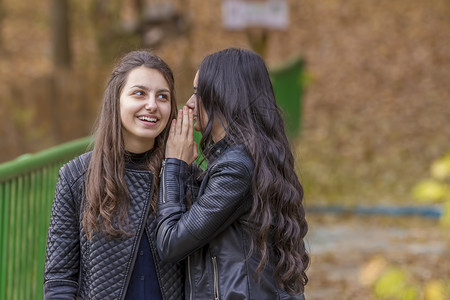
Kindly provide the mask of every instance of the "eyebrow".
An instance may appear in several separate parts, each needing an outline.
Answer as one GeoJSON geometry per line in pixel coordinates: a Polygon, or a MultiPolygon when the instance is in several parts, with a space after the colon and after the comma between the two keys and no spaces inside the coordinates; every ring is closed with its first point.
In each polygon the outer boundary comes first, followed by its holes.
{"type": "Polygon", "coordinates": [[[135,86],[131,86],[131,88],[138,88],[143,89],[148,91],[150,89],[148,87],[141,85],[133,85],[135,86]]]}
{"type": "MultiPolygon", "coordinates": [[[[139,88],[147,91],[151,90],[147,87],[142,85],[135,85],[130,88],[139,88]]],[[[162,93],[160,92],[165,92],[170,94],[170,90],[164,88],[162,89],[157,90],[157,92],[162,93]]]]}
{"type": "Polygon", "coordinates": [[[165,92],[170,94],[170,91],[167,89],[161,89],[157,91],[160,92],[165,92]]]}

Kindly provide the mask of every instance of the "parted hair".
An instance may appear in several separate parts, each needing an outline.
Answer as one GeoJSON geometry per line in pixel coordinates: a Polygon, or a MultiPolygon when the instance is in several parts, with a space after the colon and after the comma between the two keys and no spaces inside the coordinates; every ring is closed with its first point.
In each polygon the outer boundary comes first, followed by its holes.
{"type": "Polygon", "coordinates": [[[269,260],[276,262],[275,277],[279,286],[292,293],[301,293],[308,280],[306,273],[310,259],[305,247],[304,239],[308,229],[303,204],[303,189],[294,169],[294,158],[285,131],[284,121],[276,100],[267,68],[262,58],[253,51],[233,48],[229,48],[211,54],[202,61],[198,68],[197,107],[205,110],[209,119],[203,131],[200,147],[203,154],[208,158],[208,150],[213,143],[211,132],[214,119],[218,119],[225,128],[227,141],[233,144],[244,144],[254,163],[255,167],[252,182],[252,194],[253,200],[250,217],[254,229],[252,251],[259,249],[261,258],[256,273],[260,273],[269,260]],[[203,108],[199,105],[199,101],[203,104],[203,108]]]}
{"type": "MultiPolygon", "coordinates": [[[[85,196],[83,222],[83,226],[88,238],[92,237],[93,232],[101,232],[110,238],[132,233],[128,231],[128,217],[129,195],[125,179],[126,152],[124,146],[120,113],[120,95],[131,70],[142,66],[159,71],[165,79],[170,89],[171,113],[172,118],[176,111],[176,103],[173,73],[168,65],[160,58],[148,50],[136,50],[125,54],[117,63],[111,74],[104,93],[102,105],[98,118],[95,133],[94,144],[91,158],[88,167],[85,182],[85,196]]],[[[169,132],[170,122],[168,122],[160,135],[156,138],[152,153],[148,159],[147,165],[154,175],[154,183],[151,207],[156,212],[158,186],[161,163],[164,157],[165,143],[169,132]]]]}

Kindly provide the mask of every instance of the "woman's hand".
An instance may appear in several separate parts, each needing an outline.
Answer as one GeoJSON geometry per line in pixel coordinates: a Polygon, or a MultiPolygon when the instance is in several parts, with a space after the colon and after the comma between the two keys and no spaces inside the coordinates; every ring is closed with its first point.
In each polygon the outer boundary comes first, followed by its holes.
{"type": "Polygon", "coordinates": [[[197,147],[196,143],[193,139],[193,129],[194,125],[193,116],[193,111],[186,106],[184,106],[183,109],[178,111],[178,115],[177,119],[172,120],[169,135],[166,146],[165,155],[166,158],[176,158],[184,161],[189,165],[193,163],[198,156],[197,147]]]}

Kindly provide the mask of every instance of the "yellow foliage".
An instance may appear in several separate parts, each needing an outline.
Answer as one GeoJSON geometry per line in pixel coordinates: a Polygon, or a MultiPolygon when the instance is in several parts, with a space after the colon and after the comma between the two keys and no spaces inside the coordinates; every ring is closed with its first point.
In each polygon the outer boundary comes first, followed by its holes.
{"type": "Polygon", "coordinates": [[[434,280],[428,282],[425,287],[425,291],[424,300],[442,300],[449,299],[450,297],[450,296],[446,290],[445,283],[440,280],[434,280]]]}
{"type": "Polygon", "coordinates": [[[441,180],[450,179],[450,153],[449,153],[442,158],[437,160],[432,164],[431,169],[431,175],[436,179],[441,180]]]}
{"type": "Polygon", "coordinates": [[[446,184],[430,179],[423,181],[419,183],[413,188],[412,193],[413,197],[418,200],[426,202],[439,202],[445,199],[449,192],[449,188],[446,184]]]}
{"type": "Polygon", "coordinates": [[[414,300],[418,299],[419,295],[419,291],[417,287],[413,286],[408,286],[401,292],[400,293],[400,297],[399,295],[398,299],[403,300],[414,300]]]}
{"type": "Polygon", "coordinates": [[[443,204],[443,210],[442,214],[440,218],[440,224],[445,227],[450,227],[450,201],[448,201],[443,204]]]}
{"type": "Polygon", "coordinates": [[[384,299],[407,300],[417,300],[419,297],[419,288],[410,284],[407,273],[399,268],[395,267],[392,267],[382,274],[379,278],[375,284],[374,291],[377,298],[384,299]]]}
{"type": "Polygon", "coordinates": [[[407,275],[404,271],[398,268],[390,268],[379,278],[375,284],[375,295],[380,298],[393,297],[399,297],[404,290],[406,285],[406,281],[407,275]]]}

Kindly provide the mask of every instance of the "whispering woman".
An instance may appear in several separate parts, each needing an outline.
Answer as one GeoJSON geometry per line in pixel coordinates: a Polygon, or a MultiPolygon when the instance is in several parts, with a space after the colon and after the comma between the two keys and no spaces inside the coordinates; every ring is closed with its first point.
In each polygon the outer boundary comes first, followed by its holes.
{"type": "Polygon", "coordinates": [[[276,101],[266,65],[260,56],[249,50],[230,48],[211,54],[202,61],[193,82],[194,93],[176,119],[172,121],[161,174],[157,216],[157,246],[163,261],[174,262],[186,260],[185,299],[304,299],[304,287],[308,280],[306,272],[310,259],[305,247],[304,239],[308,228],[302,203],[303,189],[294,170],[294,159],[285,132],[283,119],[276,101]],[[207,163],[205,171],[191,165],[197,157],[197,146],[193,138],[194,129],[202,134],[200,149],[207,163]]]}

